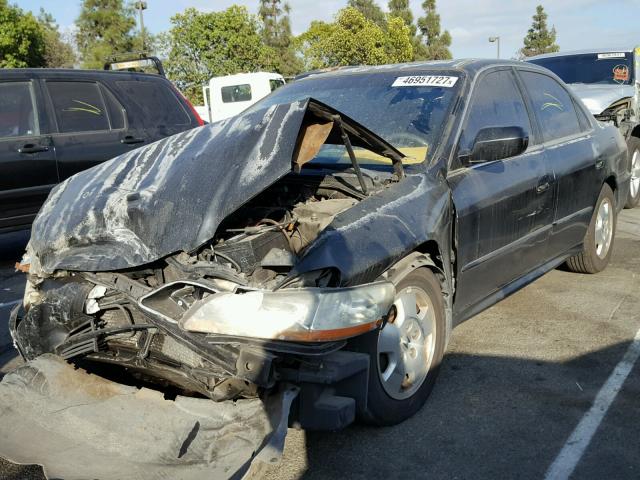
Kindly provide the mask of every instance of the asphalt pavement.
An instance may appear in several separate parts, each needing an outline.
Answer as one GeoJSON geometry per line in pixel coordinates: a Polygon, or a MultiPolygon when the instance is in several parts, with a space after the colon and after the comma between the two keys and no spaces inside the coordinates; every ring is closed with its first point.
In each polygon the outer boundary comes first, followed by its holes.
{"type": "MultiPolygon", "coordinates": [[[[515,478],[530,479],[570,478],[579,479],[640,479],[640,361],[636,362],[640,338],[640,209],[624,211],[619,219],[612,264],[599,275],[582,275],[556,270],[492,308],[461,325],[454,332],[437,383],[427,404],[417,415],[398,426],[383,428],[353,426],[341,432],[309,432],[289,430],[283,462],[262,472],[260,477],[271,479],[359,479],[382,478],[475,479],[515,478]]],[[[20,299],[23,280],[11,267],[21,254],[20,238],[10,240],[0,240],[3,250],[0,271],[0,369],[5,370],[17,362],[6,342],[7,303],[20,299]]],[[[0,479],[43,479],[40,467],[14,465],[0,459],[0,479]]]]}

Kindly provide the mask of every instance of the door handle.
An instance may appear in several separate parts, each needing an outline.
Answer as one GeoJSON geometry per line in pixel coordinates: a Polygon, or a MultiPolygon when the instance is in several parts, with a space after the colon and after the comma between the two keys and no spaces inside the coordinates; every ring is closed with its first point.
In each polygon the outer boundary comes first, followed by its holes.
{"type": "Polygon", "coordinates": [[[137,144],[142,143],[146,140],[142,138],[135,137],[131,135],[128,135],[121,139],[121,143],[126,144],[137,144]]]}
{"type": "Polygon", "coordinates": [[[49,150],[48,146],[41,145],[30,143],[24,145],[20,148],[18,150],[19,153],[28,154],[36,153],[41,152],[45,152],[49,150]]]}
{"type": "Polygon", "coordinates": [[[550,186],[550,182],[548,180],[544,180],[544,181],[538,184],[536,188],[536,193],[540,194],[543,193],[548,190],[550,186]]]}
{"type": "Polygon", "coordinates": [[[605,165],[605,161],[604,157],[601,156],[596,159],[595,165],[596,169],[602,169],[605,165]]]}

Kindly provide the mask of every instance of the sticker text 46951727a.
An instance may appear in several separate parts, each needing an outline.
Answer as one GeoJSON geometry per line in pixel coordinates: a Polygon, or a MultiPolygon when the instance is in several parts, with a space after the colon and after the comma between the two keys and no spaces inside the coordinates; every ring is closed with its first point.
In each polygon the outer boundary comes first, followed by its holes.
{"type": "Polygon", "coordinates": [[[441,87],[452,88],[456,83],[459,77],[451,76],[426,75],[428,76],[406,76],[397,78],[392,85],[394,87],[441,87]]]}

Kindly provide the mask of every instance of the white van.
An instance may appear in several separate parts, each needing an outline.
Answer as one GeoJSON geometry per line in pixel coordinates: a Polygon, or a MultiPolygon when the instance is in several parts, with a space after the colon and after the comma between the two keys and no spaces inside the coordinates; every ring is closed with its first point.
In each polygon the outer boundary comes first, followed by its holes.
{"type": "Polygon", "coordinates": [[[203,93],[205,105],[195,107],[201,118],[209,122],[215,122],[236,115],[266,96],[274,90],[285,84],[285,81],[281,74],[264,72],[238,74],[220,77],[214,77],[203,88],[203,93]]]}

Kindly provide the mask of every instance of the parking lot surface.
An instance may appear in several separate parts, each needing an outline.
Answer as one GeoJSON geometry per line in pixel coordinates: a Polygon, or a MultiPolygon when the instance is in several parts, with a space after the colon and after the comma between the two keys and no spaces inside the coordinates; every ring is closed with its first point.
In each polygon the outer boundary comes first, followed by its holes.
{"type": "MultiPolygon", "coordinates": [[[[640,208],[621,213],[611,265],[599,275],[581,275],[557,270],[455,329],[436,385],[425,407],[414,417],[400,425],[386,428],[354,426],[338,433],[289,430],[283,462],[259,474],[269,479],[386,478],[473,479],[515,478],[524,479],[558,478],[595,479],[638,479],[640,475],[640,363],[633,360],[640,341],[640,208]]],[[[13,264],[20,256],[27,234],[12,234],[0,240],[0,371],[5,372],[18,362],[10,344],[6,324],[10,306],[21,298],[23,280],[13,272],[13,264]]],[[[43,479],[40,467],[15,465],[0,459],[0,479],[43,479]]]]}

